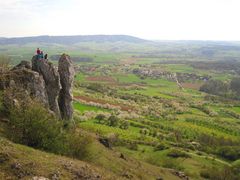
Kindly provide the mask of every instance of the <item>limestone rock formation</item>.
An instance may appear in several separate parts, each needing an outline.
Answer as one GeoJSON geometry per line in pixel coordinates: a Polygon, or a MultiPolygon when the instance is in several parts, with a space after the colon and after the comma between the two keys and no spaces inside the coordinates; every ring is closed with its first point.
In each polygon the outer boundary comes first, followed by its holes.
{"type": "Polygon", "coordinates": [[[71,60],[69,56],[65,54],[63,54],[60,59],[59,61],[58,70],[60,77],[60,82],[62,87],[60,91],[59,98],[59,106],[61,113],[62,118],[65,119],[71,119],[72,117],[73,112],[72,101],[73,100],[72,93],[72,89],[74,77],[74,68],[71,60]]]}
{"type": "Polygon", "coordinates": [[[4,90],[9,88],[12,89],[23,89],[29,95],[35,97],[37,97],[39,101],[46,105],[48,104],[47,93],[46,95],[45,87],[45,83],[42,77],[36,72],[32,71],[32,70],[22,66],[24,63],[20,63],[21,65],[19,65],[12,69],[12,70],[7,72],[0,75],[0,90],[4,90]]]}
{"type": "Polygon", "coordinates": [[[60,90],[60,82],[59,75],[53,65],[53,64],[44,59],[38,59],[37,56],[33,56],[32,61],[32,69],[33,71],[37,71],[43,78],[45,82],[46,90],[48,98],[49,108],[58,116],[60,116],[60,113],[58,103],[58,98],[60,90]]]}
{"type": "Polygon", "coordinates": [[[28,69],[32,69],[32,67],[31,62],[27,61],[22,61],[11,70],[23,69],[25,68],[28,69]]]}
{"type": "Polygon", "coordinates": [[[6,72],[0,73],[0,90],[12,89],[8,91],[9,97],[6,101],[14,101],[10,104],[19,104],[15,99],[15,94],[22,94],[20,99],[25,99],[29,97],[36,99],[46,106],[60,118],[67,120],[71,119],[73,114],[72,101],[73,100],[72,93],[72,88],[74,77],[74,70],[72,62],[68,55],[63,54],[59,61],[58,72],[53,65],[53,64],[44,59],[38,59],[37,56],[33,56],[32,60],[32,64],[27,61],[23,61],[19,64],[10,70],[6,72]]]}

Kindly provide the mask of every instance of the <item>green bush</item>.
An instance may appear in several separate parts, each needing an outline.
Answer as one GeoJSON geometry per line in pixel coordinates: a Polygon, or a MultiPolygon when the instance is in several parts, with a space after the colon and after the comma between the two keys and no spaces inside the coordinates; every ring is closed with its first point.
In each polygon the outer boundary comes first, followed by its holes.
{"type": "Polygon", "coordinates": [[[66,143],[66,147],[67,147],[64,153],[66,155],[83,160],[84,159],[89,159],[90,153],[90,149],[93,142],[93,140],[90,136],[86,136],[79,134],[74,131],[72,131],[67,133],[66,138],[67,142],[66,143]]]}
{"type": "Polygon", "coordinates": [[[94,118],[99,121],[97,122],[101,124],[104,123],[106,116],[103,114],[99,114],[94,118]]]}
{"type": "Polygon", "coordinates": [[[240,147],[238,146],[222,146],[224,147],[219,147],[217,151],[217,154],[222,157],[229,160],[233,161],[239,159],[240,157],[240,147]]]}
{"type": "Polygon", "coordinates": [[[81,135],[75,131],[75,129],[70,126],[66,126],[63,122],[57,119],[51,114],[40,104],[36,102],[32,101],[32,102],[22,106],[13,108],[10,108],[9,114],[10,124],[8,135],[13,141],[19,143],[39,149],[40,149],[58,154],[74,157],[79,159],[83,159],[88,157],[88,150],[92,142],[92,138],[81,135]],[[65,128],[64,130],[63,125],[65,128]]]}
{"type": "Polygon", "coordinates": [[[117,116],[113,115],[112,115],[108,118],[109,124],[109,126],[117,127],[119,122],[119,120],[117,116]]]}
{"type": "Polygon", "coordinates": [[[173,149],[167,153],[167,156],[175,158],[181,158],[179,157],[184,158],[191,158],[189,157],[191,156],[186,153],[177,149],[173,149]]]}
{"type": "Polygon", "coordinates": [[[63,124],[55,118],[50,114],[49,114],[47,110],[39,104],[35,102],[31,102],[31,103],[25,106],[18,107],[14,107],[10,108],[9,116],[11,129],[9,133],[10,138],[14,141],[18,143],[25,144],[25,145],[53,152],[57,152],[62,151],[63,147],[61,140],[64,136],[61,130],[63,124]]]}
{"type": "Polygon", "coordinates": [[[161,151],[169,148],[166,144],[162,143],[159,143],[159,145],[158,143],[156,147],[155,145],[154,151],[161,151]]]}

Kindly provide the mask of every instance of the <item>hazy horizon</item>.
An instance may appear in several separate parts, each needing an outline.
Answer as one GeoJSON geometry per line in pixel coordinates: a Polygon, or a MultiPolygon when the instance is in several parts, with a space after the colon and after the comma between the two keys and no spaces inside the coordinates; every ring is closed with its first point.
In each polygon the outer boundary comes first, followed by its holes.
{"type": "Polygon", "coordinates": [[[175,41],[207,41],[211,42],[210,41],[216,42],[220,41],[218,42],[240,42],[240,40],[214,40],[208,39],[210,40],[205,39],[207,40],[199,39],[148,39],[133,35],[123,34],[87,34],[83,35],[79,34],[74,34],[72,35],[40,35],[24,36],[12,36],[6,37],[0,36],[0,38],[9,38],[7,39],[16,38],[22,38],[35,37],[48,36],[55,37],[55,36],[59,37],[63,36],[61,37],[72,36],[101,36],[101,35],[106,36],[113,36],[117,35],[126,36],[131,36],[137,38],[139,38],[145,40],[160,42],[163,41],[161,42],[167,41],[165,42],[170,41],[168,42],[175,41]]]}
{"type": "Polygon", "coordinates": [[[144,0],[140,1],[134,0],[129,1],[125,0],[120,1],[104,0],[100,1],[96,0],[82,1],[84,0],[71,0],[67,1],[61,0],[9,0],[0,2],[0,16],[1,24],[0,37],[22,37],[48,35],[53,36],[86,35],[128,35],[150,40],[185,40],[240,41],[240,25],[237,24],[240,13],[238,9],[240,6],[240,1],[236,0],[171,0],[167,1],[161,0],[144,0]]]}

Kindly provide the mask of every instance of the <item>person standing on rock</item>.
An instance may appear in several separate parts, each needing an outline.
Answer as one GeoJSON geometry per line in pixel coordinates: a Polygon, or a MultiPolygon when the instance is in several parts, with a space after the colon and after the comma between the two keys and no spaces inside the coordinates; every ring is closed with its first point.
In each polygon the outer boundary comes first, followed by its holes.
{"type": "Polygon", "coordinates": [[[48,54],[45,54],[44,57],[45,60],[47,60],[48,56],[48,54]]]}
{"type": "Polygon", "coordinates": [[[43,59],[44,58],[43,51],[41,51],[40,54],[40,59],[43,59]]]}
{"type": "Polygon", "coordinates": [[[38,47],[36,52],[38,56],[39,55],[41,51],[40,50],[38,47]]]}
{"type": "Polygon", "coordinates": [[[37,58],[40,59],[40,56],[41,52],[39,48],[38,47],[36,52],[37,54],[37,58]]]}

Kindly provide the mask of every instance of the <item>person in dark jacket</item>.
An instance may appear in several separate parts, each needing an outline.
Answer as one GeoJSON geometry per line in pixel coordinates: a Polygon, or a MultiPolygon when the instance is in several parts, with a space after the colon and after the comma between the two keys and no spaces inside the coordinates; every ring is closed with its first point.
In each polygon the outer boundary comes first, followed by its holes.
{"type": "Polygon", "coordinates": [[[44,57],[45,60],[47,60],[48,56],[48,54],[45,54],[44,57]]]}

